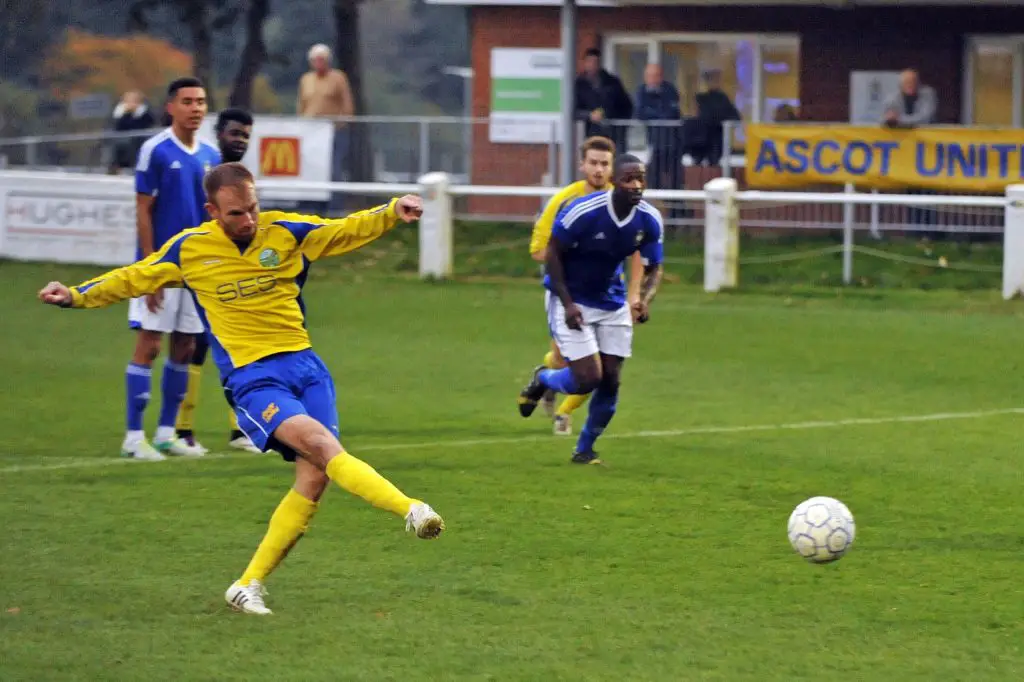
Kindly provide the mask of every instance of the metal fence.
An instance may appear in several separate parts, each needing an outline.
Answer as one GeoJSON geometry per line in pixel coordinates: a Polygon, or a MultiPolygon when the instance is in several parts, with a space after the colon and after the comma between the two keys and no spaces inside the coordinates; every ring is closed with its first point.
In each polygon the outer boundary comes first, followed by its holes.
{"type": "MultiPolygon", "coordinates": [[[[358,179],[378,183],[414,182],[430,170],[447,172],[457,184],[557,187],[561,148],[557,121],[540,121],[527,126],[499,118],[362,116],[343,119],[351,136],[365,137],[372,158],[370,176],[358,179]]],[[[879,238],[887,232],[937,233],[948,232],[997,232],[1002,229],[1002,213],[999,209],[951,205],[938,201],[933,205],[896,205],[885,203],[852,206],[852,216],[840,204],[742,204],[741,227],[752,230],[834,229],[851,223],[879,238]]],[[[725,123],[719,143],[693,156],[692,145],[684,143],[685,123],[680,121],[608,121],[603,129],[591,129],[580,121],[573,132],[572,154],[588,132],[608,134],[621,147],[647,161],[651,188],[698,190],[714,177],[734,176],[743,188],[742,124],[725,123]]],[[[160,129],[130,133],[98,132],[0,139],[0,167],[102,173],[110,172],[114,145],[128,140],[149,137],[160,129]]],[[[529,222],[541,211],[544,201],[534,196],[466,196],[457,198],[455,209],[460,218],[529,222]]],[[[703,205],[667,200],[660,203],[666,223],[674,229],[699,228],[703,223],[703,205]]],[[[820,191],[844,191],[840,188],[808,188],[820,191]]]]}

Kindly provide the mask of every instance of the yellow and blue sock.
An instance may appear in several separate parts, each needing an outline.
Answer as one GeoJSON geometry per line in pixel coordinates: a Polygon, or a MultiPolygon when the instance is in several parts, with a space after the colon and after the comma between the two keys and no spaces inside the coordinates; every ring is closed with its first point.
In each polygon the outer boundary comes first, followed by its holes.
{"type": "Polygon", "coordinates": [[[610,387],[602,383],[592,394],[588,417],[577,441],[576,452],[589,452],[593,450],[594,443],[611,421],[616,411],[618,395],[618,386],[610,387]]]}

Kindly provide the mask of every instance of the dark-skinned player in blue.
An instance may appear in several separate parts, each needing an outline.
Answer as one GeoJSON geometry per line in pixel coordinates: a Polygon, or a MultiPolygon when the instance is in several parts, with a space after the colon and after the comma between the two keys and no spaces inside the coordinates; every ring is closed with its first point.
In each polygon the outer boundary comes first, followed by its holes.
{"type": "Polygon", "coordinates": [[[558,371],[538,366],[530,383],[520,393],[518,401],[521,416],[529,417],[547,390],[574,395],[591,394],[588,417],[570,461],[580,464],[602,464],[593,446],[616,412],[622,364],[631,356],[634,314],[638,323],[645,323],[663,274],[663,223],[659,211],[642,199],[647,175],[641,159],[626,153],[615,160],[613,190],[578,198],[566,207],[556,219],[546,254],[546,307],[549,330],[569,366],[558,371]],[[642,255],[644,270],[639,300],[629,306],[622,263],[637,250],[642,255]]]}

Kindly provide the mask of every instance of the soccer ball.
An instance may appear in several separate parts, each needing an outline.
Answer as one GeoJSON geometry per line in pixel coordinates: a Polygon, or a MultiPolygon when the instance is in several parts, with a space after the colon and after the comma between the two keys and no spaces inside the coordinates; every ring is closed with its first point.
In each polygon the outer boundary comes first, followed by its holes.
{"type": "Polygon", "coordinates": [[[793,549],[810,562],[819,564],[833,562],[841,558],[849,549],[855,539],[855,521],[849,509],[840,501],[829,497],[817,496],[806,500],[798,505],[791,514],[788,524],[788,537],[793,549]]]}

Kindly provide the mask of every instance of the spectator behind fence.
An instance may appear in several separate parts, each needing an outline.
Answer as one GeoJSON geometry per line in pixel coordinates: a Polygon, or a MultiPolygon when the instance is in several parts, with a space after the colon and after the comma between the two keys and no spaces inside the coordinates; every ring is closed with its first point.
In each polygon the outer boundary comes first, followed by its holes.
{"type": "Polygon", "coordinates": [[[647,126],[647,137],[650,153],[648,168],[649,185],[653,188],[678,188],[681,157],[679,142],[679,123],[681,118],[679,94],[675,86],[664,80],[662,66],[655,64],[648,64],[644,73],[644,83],[638,88],[636,98],[636,118],[642,121],[654,121],[658,124],[647,126]]]}
{"type": "MultiPolygon", "coordinates": [[[[918,73],[912,69],[906,69],[901,73],[899,91],[888,98],[883,105],[883,125],[892,128],[911,128],[923,125],[929,125],[935,122],[937,103],[935,90],[931,86],[921,85],[918,73]]],[[[908,222],[913,225],[928,225],[935,224],[937,216],[935,210],[927,207],[910,206],[908,210],[908,222]]],[[[946,233],[938,232],[923,232],[923,236],[937,240],[944,239],[946,233]]],[[[908,194],[923,195],[932,193],[925,190],[914,188],[908,188],[908,194]]]]}
{"type": "Polygon", "coordinates": [[[799,116],[795,108],[791,105],[787,103],[782,103],[775,110],[773,120],[778,123],[795,122],[799,121],[799,116]]]}
{"type": "Polygon", "coordinates": [[[890,96],[884,103],[882,124],[891,127],[907,128],[936,123],[937,99],[934,88],[921,84],[917,71],[908,68],[901,73],[899,91],[890,96]]]}
{"type": "MultiPolygon", "coordinates": [[[[297,109],[298,115],[304,117],[322,117],[326,118],[349,117],[354,114],[354,102],[348,78],[343,70],[331,68],[332,53],[329,47],[323,44],[318,44],[309,49],[308,58],[311,69],[301,77],[298,90],[297,109]]],[[[332,158],[332,180],[343,181],[346,177],[346,171],[349,142],[349,131],[346,121],[336,121],[332,158]]],[[[341,209],[341,193],[334,193],[329,209],[336,211],[341,209]]]]}
{"type": "Polygon", "coordinates": [[[578,75],[575,84],[575,97],[576,119],[586,121],[585,137],[602,136],[612,139],[616,146],[622,153],[626,152],[626,136],[629,126],[621,124],[609,124],[610,120],[628,120],[633,118],[633,104],[620,79],[600,67],[601,51],[595,48],[589,48],[585,53],[582,72],[578,75]]]}
{"type": "MultiPolygon", "coordinates": [[[[145,130],[153,128],[158,124],[150,108],[145,102],[141,92],[132,90],[124,93],[112,113],[114,131],[120,133],[145,130]]],[[[124,170],[134,169],[139,150],[143,144],[145,136],[119,138],[114,141],[113,152],[110,169],[110,174],[118,174],[124,170]]]]}
{"type": "Polygon", "coordinates": [[[696,95],[698,127],[698,139],[702,138],[704,145],[697,148],[704,154],[695,154],[696,160],[706,160],[712,165],[718,165],[724,153],[731,152],[724,144],[724,123],[730,121],[741,121],[741,115],[730,98],[721,88],[721,71],[717,69],[708,69],[703,74],[705,91],[696,95]]]}

